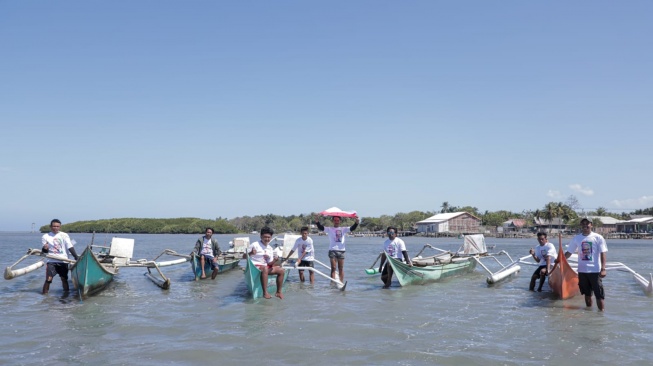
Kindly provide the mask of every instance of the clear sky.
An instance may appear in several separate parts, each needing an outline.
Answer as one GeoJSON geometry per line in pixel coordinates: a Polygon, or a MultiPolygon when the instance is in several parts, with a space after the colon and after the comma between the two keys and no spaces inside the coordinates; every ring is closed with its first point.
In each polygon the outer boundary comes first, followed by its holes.
{"type": "Polygon", "coordinates": [[[473,205],[481,210],[534,210],[574,194],[585,211],[601,207],[620,213],[653,206],[653,170],[651,166],[653,127],[653,5],[652,1],[281,1],[26,1],[0,1],[0,230],[29,230],[33,222],[40,227],[56,217],[65,222],[124,217],[171,217],[230,218],[272,213],[282,215],[316,212],[334,206],[370,217],[416,210],[439,210],[444,200],[455,206],[473,205]]]}

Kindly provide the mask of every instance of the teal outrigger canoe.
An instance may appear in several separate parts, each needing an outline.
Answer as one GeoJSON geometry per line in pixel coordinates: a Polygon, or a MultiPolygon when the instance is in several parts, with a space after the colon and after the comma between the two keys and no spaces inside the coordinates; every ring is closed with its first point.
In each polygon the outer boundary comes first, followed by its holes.
{"type": "Polygon", "coordinates": [[[401,286],[416,285],[420,285],[438,281],[444,278],[474,271],[477,262],[471,257],[461,257],[448,253],[442,253],[435,256],[423,258],[414,258],[412,267],[386,254],[386,260],[391,266],[401,286]]]}
{"type": "MultiPolygon", "coordinates": [[[[217,274],[221,274],[232,269],[237,268],[242,255],[243,254],[235,254],[221,253],[217,258],[217,274]]],[[[191,265],[196,281],[200,280],[202,272],[201,267],[200,257],[194,253],[191,256],[191,265]]],[[[208,279],[212,274],[211,264],[207,261],[205,261],[204,269],[208,279]]]]}
{"type": "Polygon", "coordinates": [[[82,298],[99,292],[106,288],[118,272],[118,268],[110,264],[103,265],[92,251],[90,246],[87,246],[78,259],[71,267],[71,273],[72,281],[81,299],[82,298]]]}
{"type": "MultiPolygon", "coordinates": [[[[245,280],[247,287],[248,291],[254,299],[263,297],[263,289],[261,283],[261,272],[253,263],[250,258],[248,254],[246,255],[247,263],[244,273],[245,275],[245,280]]],[[[277,289],[276,282],[276,276],[275,275],[268,277],[268,284],[267,288],[269,293],[275,293],[277,289]]],[[[285,272],[284,276],[283,283],[285,283],[290,273],[290,269],[284,268],[285,272]]]]}

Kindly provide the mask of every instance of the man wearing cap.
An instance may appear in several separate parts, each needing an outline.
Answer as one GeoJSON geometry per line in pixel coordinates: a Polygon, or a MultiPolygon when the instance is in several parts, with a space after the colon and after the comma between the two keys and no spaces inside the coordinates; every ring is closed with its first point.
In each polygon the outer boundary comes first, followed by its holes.
{"type": "Polygon", "coordinates": [[[588,307],[592,307],[592,293],[594,293],[599,311],[604,311],[604,291],[602,283],[602,278],[606,277],[606,254],[608,250],[605,239],[599,234],[592,232],[592,219],[587,217],[582,219],[580,223],[582,232],[573,237],[569,244],[565,253],[565,257],[569,258],[573,252],[578,252],[578,275],[580,292],[585,296],[585,302],[588,307]]]}

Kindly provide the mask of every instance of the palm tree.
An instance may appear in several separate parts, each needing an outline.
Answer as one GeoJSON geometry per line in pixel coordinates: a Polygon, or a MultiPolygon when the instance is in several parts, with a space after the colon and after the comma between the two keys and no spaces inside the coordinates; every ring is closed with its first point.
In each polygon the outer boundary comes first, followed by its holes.
{"type": "Polygon", "coordinates": [[[532,212],[532,217],[533,223],[536,228],[536,229],[539,233],[539,224],[540,224],[539,220],[541,217],[541,211],[538,209],[536,209],[536,210],[532,212]]]}
{"type": "Polygon", "coordinates": [[[445,213],[450,212],[450,207],[448,202],[446,200],[444,203],[443,201],[441,208],[442,208],[441,213],[445,213]]]}
{"type": "Polygon", "coordinates": [[[607,216],[607,210],[603,207],[598,207],[596,210],[596,215],[599,216],[607,216]]]}
{"type": "Polygon", "coordinates": [[[560,203],[558,203],[559,207],[559,216],[561,219],[560,226],[559,228],[561,229],[562,224],[567,222],[573,218],[577,216],[574,210],[568,205],[560,203]]]}
{"type": "Polygon", "coordinates": [[[551,231],[551,224],[554,218],[558,217],[559,207],[558,203],[552,202],[550,202],[545,205],[543,212],[541,213],[544,219],[548,220],[549,234],[551,231]]]}

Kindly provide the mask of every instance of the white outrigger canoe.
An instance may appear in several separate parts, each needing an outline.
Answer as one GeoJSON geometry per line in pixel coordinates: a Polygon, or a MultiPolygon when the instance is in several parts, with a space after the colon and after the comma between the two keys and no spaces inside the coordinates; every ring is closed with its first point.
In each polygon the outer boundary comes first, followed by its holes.
{"type": "MultiPolygon", "coordinates": [[[[137,267],[147,268],[145,275],[157,285],[163,289],[170,289],[170,279],[164,275],[160,268],[184,263],[190,260],[190,256],[179,254],[173,250],[166,249],[160,254],[152,260],[141,259],[137,260],[132,260],[134,243],[134,239],[120,238],[114,237],[111,242],[110,246],[95,246],[91,243],[90,247],[100,264],[104,267],[117,273],[120,268],[137,267]],[[180,257],[177,259],[163,261],[157,260],[165,255],[180,257]],[[153,268],[157,272],[152,272],[153,268]]],[[[45,258],[57,259],[68,263],[74,266],[76,261],[61,257],[43,253],[38,249],[28,249],[27,253],[12,265],[5,268],[4,278],[8,280],[24,275],[44,266],[44,262],[45,258]],[[34,263],[18,267],[19,264],[33,257],[40,258],[34,263]]]]}

